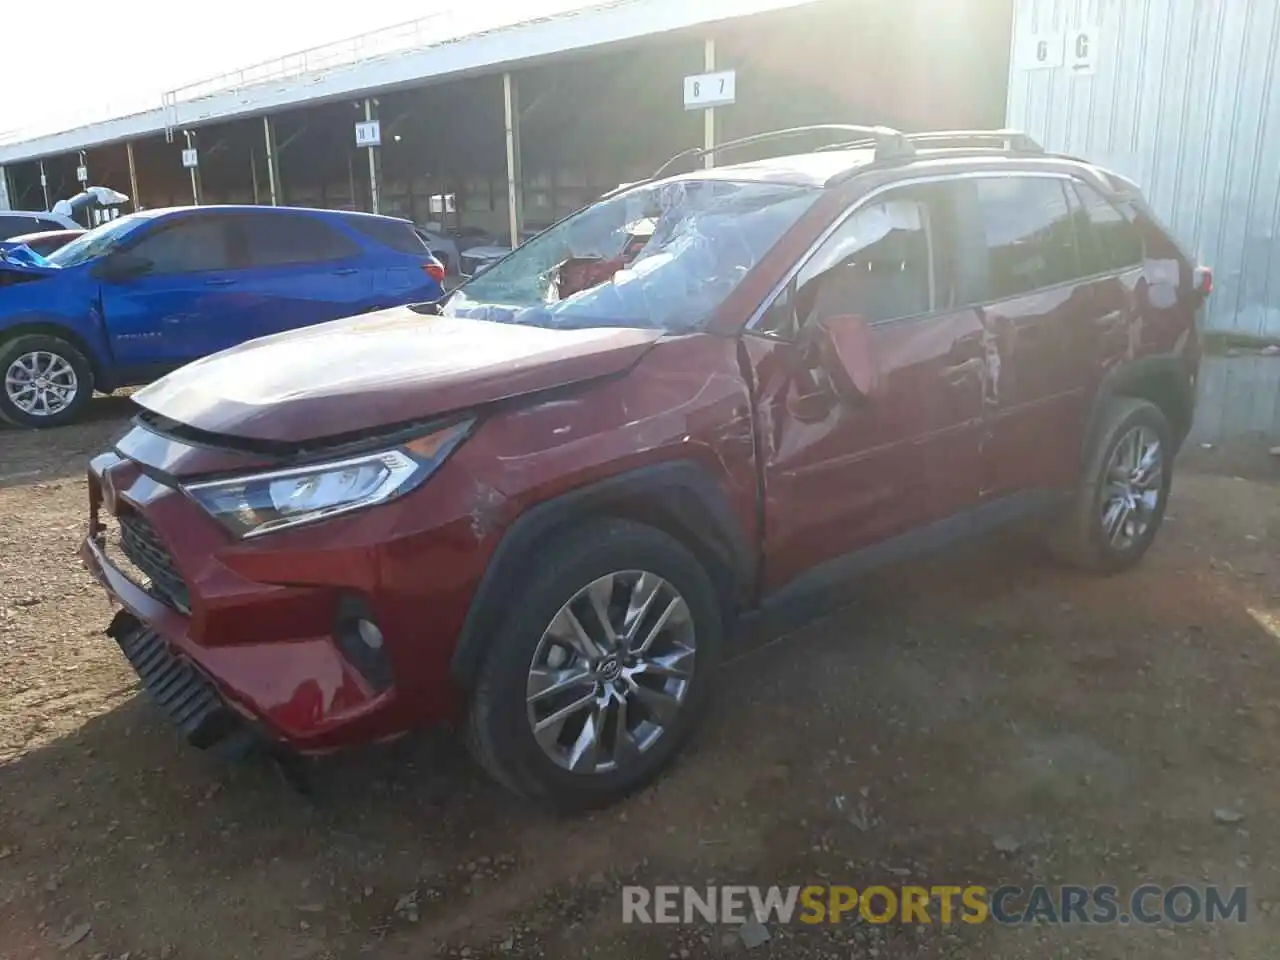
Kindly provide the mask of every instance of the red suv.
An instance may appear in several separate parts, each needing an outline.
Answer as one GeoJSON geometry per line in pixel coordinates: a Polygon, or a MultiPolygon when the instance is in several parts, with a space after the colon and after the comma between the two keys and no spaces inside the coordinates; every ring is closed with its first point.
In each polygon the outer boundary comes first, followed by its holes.
{"type": "MultiPolygon", "coordinates": [[[[908,135],[881,128],[829,126],[804,130],[844,139],[832,148],[673,175],[625,186],[539,235],[438,304],[399,308],[262,339],[193,363],[135,395],[142,410],[129,434],[90,465],[90,527],[82,558],[123,608],[109,629],[158,703],[197,746],[264,740],[296,757],[396,737],[425,723],[461,719],[477,758],[498,780],[524,795],[563,808],[602,803],[640,785],[669,763],[690,734],[739,624],[820,612],[854,573],[1014,521],[1042,519],[1059,554],[1087,567],[1113,572],[1139,561],[1162,523],[1175,453],[1189,430],[1199,356],[1198,318],[1212,275],[1187,260],[1129,181],[1005,131],[908,135]]],[[[762,148],[797,131],[782,131],[720,146],[762,148]]]]}

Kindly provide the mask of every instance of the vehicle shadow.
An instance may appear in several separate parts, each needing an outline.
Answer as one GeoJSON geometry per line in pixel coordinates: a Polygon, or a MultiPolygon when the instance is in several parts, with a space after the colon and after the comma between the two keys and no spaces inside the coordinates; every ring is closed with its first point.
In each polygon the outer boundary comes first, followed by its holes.
{"type": "MultiPolygon", "coordinates": [[[[1151,801],[1178,796],[1178,775],[1160,759],[1175,749],[1182,755],[1223,738],[1236,704],[1207,704],[1185,725],[1163,715],[1164,698],[1208,664],[1233,669],[1215,650],[1176,649],[1167,670],[1154,668],[1168,633],[1193,621],[1217,624],[1210,646],[1270,650],[1276,644],[1243,609],[1158,561],[1126,578],[1094,580],[1039,564],[1018,543],[993,542],[863,580],[841,612],[729,660],[716,707],[686,757],[657,784],[611,810],[567,820],[550,817],[488,782],[466,758],[455,735],[443,731],[318,763],[313,798],[298,796],[263,757],[231,766],[187,748],[141,693],[0,768],[0,890],[11,877],[29,892],[31,917],[94,916],[95,950],[140,950],[151,956],[181,942],[184,957],[228,957],[232,941],[261,956],[298,956],[308,943],[339,957],[375,949],[382,955],[428,955],[439,942],[498,943],[516,919],[555,909],[536,931],[551,956],[615,956],[596,949],[609,941],[630,958],[668,957],[678,930],[619,928],[617,883],[791,882],[797,876],[883,875],[885,862],[951,884],[958,877],[1023,880],[1028,866],[992,850],[992,836],[1007,832],[1088,829],[1139,837],[1151,801]],[[1134,713],[1156,718],[1133,737],[1134,713]]],[[[1194,844],[1202,827],[1165,808],[1165,828],[1194,844]]],[[[1280,681],[1280,654],[1247,664],[1262,684],[1280,681]]]]}
{"type": "Polygon", "coordinates": [[[98,396],[89,404],[81,421],[68,426],[45,430],[26,430],[13,427],[0,420],[0,489],[36,483],[50,482],[69,477],[83,476],[88,459],[112,446],[127,430],[129,419],[137,409],[129,395],[98,396]]]}

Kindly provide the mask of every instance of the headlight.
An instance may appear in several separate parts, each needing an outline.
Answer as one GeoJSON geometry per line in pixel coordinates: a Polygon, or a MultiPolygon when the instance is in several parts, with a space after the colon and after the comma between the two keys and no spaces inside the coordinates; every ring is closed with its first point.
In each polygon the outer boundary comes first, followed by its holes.
{"type": "Polygon", "coordinates": [[[395,448],[323,463],[229,479],[191,484],[183,489],[238,537],[249,538],[387,502],[419,486],[437,469],[469,431],[474,422],[469,419],[395,448]]]}

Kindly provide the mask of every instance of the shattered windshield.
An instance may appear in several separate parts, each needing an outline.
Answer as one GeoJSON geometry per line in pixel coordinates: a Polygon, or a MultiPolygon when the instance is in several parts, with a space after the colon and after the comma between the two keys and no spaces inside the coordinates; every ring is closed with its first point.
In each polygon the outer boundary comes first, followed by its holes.
{"type": "Polygon", "coordinates": [[[550,327],[627,326],[685,332],[700,329],[717,308],[821,193],[815,188],[769,183],[690,179],[643,186],[595,204],[552,227],[458,290],[443,308],[446,315],[550,327]]]}
{"type": "Polygon", "coordinates": [[[113,220],[85,233],[48,255],[47,259],[61,267],[71,267],[101,257],[114,251],[134,229],[147,222],[152,218],[144,214],[134,214],[113,220]]]}

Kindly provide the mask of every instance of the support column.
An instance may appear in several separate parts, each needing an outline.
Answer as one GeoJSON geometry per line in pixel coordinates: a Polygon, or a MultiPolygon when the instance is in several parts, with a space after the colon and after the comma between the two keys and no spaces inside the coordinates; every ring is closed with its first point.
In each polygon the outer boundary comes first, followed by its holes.
{"type": "MultiPolygon", "coordinates": [[[[193,204],[197,206],[201,205],[200,177],[198,163],[197,165],[189,168],[193,204]]],[[[184,131],[187,149],[194,149],[196,146],[196,139],[194,134],[190,131],[184,131]]]]}
{"type": "Polygon", "coordinates": [[[11,186],[10,173],[6,167],[0,165],[0,211],[12,209],[13,198],[14,192],[11,186]]]}
{"type": "Polygon", "coordinates": [[[503,79],[507,171],[508,188],[507,192],[510,236],[512,248],[518,245],[523,222],[519,129],[518,96],[515,81],[510,72],[504,72],[503,79]]]}
{"type": "MultiPolygon", "coordinates": [[[[708,150],[713,149],[716,143],[715,132],[715,107],[709,107],[704,110],[704,138],[703,147],[708,150]]],[[[715,71],[715,40],[710,38],[705,41],[704,50],[704,72],[710,73],[715,71]]],[[[715,159],[713,154],[708,153],[703,159],[704,168],[711,169],[715,164],[715,159]]]]}
{"type": "Polygon", "coordinates": [[[251,145],[250,150],[250,159],[252,190],[253,201],[254,205],[260,205],[260,194],[258,178],[256,166],[256,151],[251,145]]]}
{"type": "Polygon", "coordinates": [[[44,208],[47,212],[51,207],[49,200],[48,180],[43,159],[39,162],[40,178],[40,182],[43,194],[44,204],[44,208]]]}
{"type": "Polygon", "coordinates": [[[271,205],[275,206],[279,205],[280,185],[275,147],[275,138],[270,116],[264,116],[263,121],[269,189],[271,205]]]}
{"type": "Polygon", "coordinates": [[[126,146],[128,167],[131,192],[131,198],[134,212],[142,209],[140,199],[133,146],[131,141],[127,141],[126,146]]]}
{"type": "MultiPolygon", "coordinates": [[[[378,147],[372,145],[367,148],[371,195],[371,212],[377,215],[380,211],[379,201],[377,152],[378,147]]],[[[365,119],[366,123],[374,121],[372,98],[365,98],[365,119]]]]}

